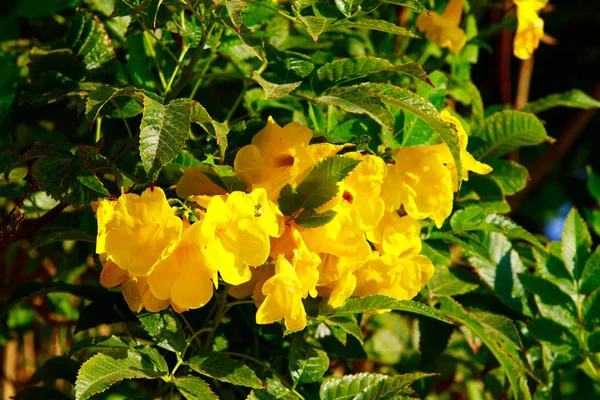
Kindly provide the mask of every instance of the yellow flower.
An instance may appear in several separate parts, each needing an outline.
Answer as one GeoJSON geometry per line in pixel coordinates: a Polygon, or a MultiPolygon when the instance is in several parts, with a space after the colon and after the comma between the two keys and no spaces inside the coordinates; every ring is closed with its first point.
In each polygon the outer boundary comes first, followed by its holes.
{"type": "Polygon", "coordinates": [[[257,267],[261,265],[267,260],[270,250],[269,236],[279,236],[283,230],[283,216],[276,206],[268,200],[264,189],[256,189],[250,194],[235,191],[225,198],[218,196],[213,197],[208,205],[205,217],[202,222],[201,233],[206,239],[206,263],[210,270],[218,270],[225,281],[236,286],[251,279],[250,266],[257,267]]]}
{"type": "Polygon", "coordinates": [[[135,312],[141,312],[144,308],[150,312],[157,312],[166,309],[169,305],[169,300],[159,300],[153,295],[149,289],[147,278],[143,277],[130,277],[129,279],[121,284],[121,290],[130,309],[135,312]]]}
{"type": "Polygon", "coordinates": [[[258,308],[263,301],[265,297],[262,293],[262,288],[265,282],[274,275],[274,267],[270,266],[262,266],[260,267],[251,269],[252,277],[250,280],[239,285],[230,287],[228,294],[237,299],[243,299],[252,296],[258,308]]]}
{"type": "Polygon", "coordinates": [[[321,254],[323,261],[319,267],[319,294],[323,296],[329,296],[328,303],[331,307],[338,308],[352,295],[356,286],[356,278],[353,274],[354,269],[362,262],[365,262],[359,258],[349,257],[339,257],[329,254],[321,254]]]}
{"type": "MultiPolygon", "coordinates": [[[[462,178],[465,182],[469,179],[468,172],[470,171],[484,175],[489,173],[493,170],[489,165],[479,162],[467,151],[468,137],[460,121],[447,110],[445,108],[441,113],[441,119],[446,122],[452,123],[456,128],[459,141],[460,153],[460,157],[462,164],[462,178]]],[[[456,168],[454,160],[447,145],[443,143],[432,146],[440,154],[442,161],[451,172],[453,183],[453,190],[458,191],[458,185],[456,168]]]]}
{"type": "Polygon", "coordinates": [[[185,228],[177,248],[165,259],[158,262],[147,278],[150,291],[157,299],[171,302],[177,309],[192,309],[204,306],[213,297],[213,284],[216,289],[218,283],[217,270],[209,268],[205,260],[204,250],[205,240],[201,234],[202,220],[190,226],[185,228]]]}
{"type": "Polygon", "coordinates": [[[439,152],[432,146],[423,146],[421,147],[406,147],[399,150],[396,155],[395,169],[384,184],[387,199],[389,204],[388,208],[397,206],[397,202],[403,205],[406,213],[416,219],[422,219],[429,218],[433,219],[437,227],[441,227],[444,221],[451,214],[453,202],[453,185],[450,171],[446,167],[439,152]]]}
{"type": "Polygon", "coordinates": [[[276,259],[280,256],[284,257],[289,261],[295,263],[294,268],[301,282],[303,290],[303,297],[307,297],[310,293],[311,298],[317,296],[316,285],[319,279],[319,273],[317,268],[321,262],[319,255],[309,250],[296,226],[286,225],[284,233],[278,238],[271,238],[271,250],[270,255],[272,259],[276,259]]]}
{"type": "Polygon", "coordinates": [[[101,200],[95,205],[98,222],[98,228],[97,253],[106,253],[107,258],[135,277],[147,275],[158,261],[167,257],[172,251],[179,240],[182,227],[181,219],[175,216],[173,210],[169,205],[162,189],[154,187],[154,190],[148,189],[140,196],[133,194],[122,195],[117,201],[101,200]]]}
{"type": "Polygon", "coordinates": [[[177,196],[183,199],[187,199],[190,197],[201,195],[206,196],[223,195],[227,193],[223,188],[214,183],[207,175],[209,169],[199,166],[188,168],[177,183],[176,190],[177,196]]]}
{"type": "Polygon", "coordinates": [[[517,10],[517,18],[518,22],[517,29],[514,40],[513,50],[515,57],[525,60],[530,58],[539,45],[540,40],[544,35],[544,22],[536,13],[547,5],[548,0],[514,0],[517,10]]]}
{"type": "Polygon", "coordinates": [[[417,27],[420,31],[424,31],[427,39],[439,45],[440,47],[447,48],[453,53],[457,53],[463,48],[466,43],[466,36],[464,30],[459,27],[463,10],[463,0],[449,0],[447,7],[441,15],[433,11],[430,15],[421,14],[417,19],[417,27]]]}
{"type": "Polygon", "coordinates": [[[299,278],[294,268],[290,262],[283,257],[279,257],[276,262],[275,270],[275,274],[265,282],[262,288],[262,293],[266,296],[265,299],[257,311],[256,320],[257,324],[269,324],[284,319],[285,323],[286,329],[290,331],[296,331],[304,329],[306,325],[306,313],[302,301],[304,291],[299,278]]]}
{"type": "Polygon", "coordinates": [[[310,250],[316,253],[327,253],[339,256],[348,256],[365,257],[371,252],[364,233],[375,228],[384,214],[385,206],[383,199],[379,196],[382,184],[388,168],[380,157],[369,155],[362,155],[358,153],[348,153],[343,156],[362,160],[343,182],[337,184],[340,188],[336,197],[318,209],[319,212],[331,209],[337,212],[335,218],[327,224],[316,228],[308,229],[301,229],[302,236],[310,250]]]}
{"type": "Polygon", "coordinates": [[[417,255],[421,250],[422,245],[419,236],[421,228],[421,224],[416,220],[408,215],[401,217],[395,212],[386,212],[380,222],[374,230],[367,233],[367,237],[371,243],[373,243],[378,251],[383,254],[390,254],[396,256],[406,256],[417,255]]]}

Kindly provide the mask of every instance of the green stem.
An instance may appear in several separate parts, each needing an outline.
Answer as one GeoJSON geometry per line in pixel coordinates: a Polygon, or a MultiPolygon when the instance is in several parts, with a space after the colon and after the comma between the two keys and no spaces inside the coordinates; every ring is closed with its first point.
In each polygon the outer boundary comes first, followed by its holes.
{"type": "Polygon", "coordinates": [[[143,35],[144,39],[145,40],[155,64],[158,72],[161,83],[162,83],[163,89],[166,88],[167,84],[166,80],[163,73],[158,61],[156,53],[153,46],[151,42],[149,41],[148,36],[151,36],[148,31],[144,31],[143,35]]]}
{"type": "Polygon", "coordinates": [[[196,77],[197,81],[194,85],[193,89],[189,97],[189,99],[194,99],[196,93],[199,88],[205,77],[208,77],[216,74],[206,74],[212,63],[216,58],[214,53],[211,53],[211,54],[207,60],[202,70],[202,74],[201,74],[196,77]]]}
{"type": "Polygon", "coordinates": [[[97,143],[101,140],[102,136],[101,128],[102,118],[100,115],[97,119],[95,137],[95,143],[97,143]]]}
{"type": "Polygon", "coordinates": [[[245,94],[246,90],[246,86],[240,93],[232,107],[230,109],[225,120],[224,119],[224,123],[228,123],[241,103],[245,94]]]}
{"type": "Polygon", "coordinates": [[[211,344],[217,329],[221,322],[224,312],[226,301],[230,286],[229,284],[226,284],[222,292],[219,294],[217,310],[216,313],[212,328],[206,340],[203,344],[202,351],[204,352],[208,351],[209,347],[211,344]]]}

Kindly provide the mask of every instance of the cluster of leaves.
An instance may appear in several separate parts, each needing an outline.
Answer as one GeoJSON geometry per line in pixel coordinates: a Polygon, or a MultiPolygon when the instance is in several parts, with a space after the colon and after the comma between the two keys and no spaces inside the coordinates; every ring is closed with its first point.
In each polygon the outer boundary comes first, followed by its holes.
{"type": "MultiPolygon", "coordinates": [[[[533,101],[519,111],[506,107],[485,107],[477,87],[469,79],[485,36],[478,33],[474,13],[466,16],[469,44],[459,56],[440,52],[425,68],[413,61],[433,51],[409,28],[396,25],[396,12],[427,13],[419,0],[350,1],[298,0],[279,5],[267,0],[228,1],[164,0],[61,0],[49,2],[22,1],[11,11],[13,20],[25,19],[43,40],[1,41],[0,58],[7,65],[0,95],[0,123],[15,135],[1,139],[4,151],[0,156],[5,179],[0,185],[3,208],[20,210],[32,219],[30,226],[8,211],[0,235],[0,248],[6,247],[6,271],[15,271],[26,256],[28,269],[51,258],[59,271],[54,277],[42,274],[25,275],[8,300],[2,319],[13,334],[32,328],[35,315],[47,315],[23,305],[25,301],[48,293],[46,307],[75,323],[75,333],[69,331],[68,357],[51,358],[38,369],[17,399],[72,397],[50,385],[32,386],[60,379],[72,383],[75,399],[86,399],[98,393],[195,399],[228,398],[273,399],[371,399],[445,395],[457,391],[496,398],[557,398],[572,394],[561,384],[567,376],[584,390],[598,393],[600,259],[581,216],[573,210],[567,219],[562,243],[545,243],[505,216],[511,211],[506,198],[524,189],[529,177],[526,167],[503,157],[517,149],[552,141],[536,114],[558,106],[598,108],[598,102],[576,90],[533,101]],[[211,168],[210,178],[228,191],[245,189],[228,166],[239,148],[248,143],[270,114],[280,121],[298,121],[314,130],[314,140],[355,144],[357,149],[389,158],[389,149],[446,142],[454,156],[460,177],[459,143],[452,127],[440,120],[440,111],[451,98],[469,135],[469,152],[494,168],[492,173],[463,182],[453,215],[440,230],[424,224],[423,251],[436,265],[435,276],[416,300],[401,302],[381,296],[352,298],[336,311],[319,302],[305,302],[310,324],[305,331],[287,336],[279,324],[260,327],[253,322],[254,304],[227,302],[226,292],[201,309],[176,316],[168,312],[132,315],[120,295],[97,286],[98,272],[84,260],[92,253],[95,230],[90,201],[143,188],[154,182],[169,188],[188,167],[203,164],[211,168]],[[101,324],[113,324],[112,337],[95,334],[101,324]],[[56,227],[36,229],[53,217],[56,227]],[[47,32],[39,27],[49,25],[61,34],[47,32]]],[[[319,226],[336,215],[316,212],[355,165],[354,160],[334,156],[319,164],[297,188],[284,187],[279,206],[301,226],[319,226]]],[[[593,230],[598,231],[597,210],[585,210],[593,230]]],[[[597,176],[591,175],[590,190],[600,202],[597,176]]]]}

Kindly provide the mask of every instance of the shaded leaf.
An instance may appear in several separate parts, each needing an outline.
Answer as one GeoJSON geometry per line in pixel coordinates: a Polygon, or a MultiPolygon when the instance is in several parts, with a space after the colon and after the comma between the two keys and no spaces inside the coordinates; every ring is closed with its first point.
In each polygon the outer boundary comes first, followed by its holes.
{"type": "Polygon", "coordinates": [[[404,28],[383,20],[369,19],[364,18],[354,21],[346,20],[334,23],[330,26],[329,30],[340,28],[366,29],[384,32],[396,35],[406,36],[420,39],[419,36],[404,28]]]}
{"type": "Polygon", "coordinates": [[[28,383],[32,385],[41,382],[51,380],[63,379],[73,384],[75,384],[77,373],[80,367],[80,362],[63,356],[59,356],[48,359],[41,367],[37,368],[28,383]]]}
{"type": "Polygon", "coordinates": [[[186,341],[182,327],[177,319],[167,311],[164,311],[156,313],[148,313],[137,316],[144,329],[154,340],[157,346],[173,352],[182,352],[186,345],[186,341]]]}
{"type": "Polygon", "coordinates": [[[37,400],[41,399],[48,400],[71,400],[72,398],[68,395],[56,389],[49,387],[31,387],[18,392],[14,398],[14,400],[37,400]]]}
{"type": "Polygon", "coordinates": [[[550,319],[562,325],[569,327],[577,324],[576,322],[577,310],[574,302],[570,296],[565,293],[556,285],[540,277],[531,275],[525,273],[518,276],[526,290],[534,293],[540,313],[543,317],[550,319]]]}
{"type": "Polygon", "coordinates": [[[263,88],[265,95],[264,99],[266,100],[280,98],[288,95],[293,91],[299,87],[302,82],[288,83],[282,84],[278,84],[270,82],[265,79],[255,70],[252,75],[252,78],[263,88]]]}
{"type": "Polygon", "coordinates": [[[427,285],[429,289],[433,294],[438,295],[453,296],[467,293],[476,289],[479,287],[472,275],[465,271],[458,268],[450,268],[443,266],[437,268],[433,276],[430,280],[427,285]]]}
{"type": "Polygon", "coordinates": [[[315,382],[321,378],[329,368],[329,359],[325,351],[313,347],[304,341],[296,340],[292,343],[289,355],[289,369],[294,383],[310,383],[315,382]]]}
{"type": "Polygon", "coordinates": [[[201,374],[221,381],[230,383],[234,385],[245,386],[258,389],[263,387],[262,383],[253,371],[243,364],[232,359],[224,353],[218,352],[208,352],[210,353],[200,354],[193,357],[186,363],[193,370],[201,374]]]}
{"type": "Polygon", "coordinates": [[[573,207],[566,219],[562,236],[562,254],[565,265],[576,281],[579,281],[586,262],[590,256],[592,241],[587,226],[585,222],[577,210],[573,207]]]}
{"type": "Polygon", "coordinates": [[[574,89],[563,93],[553,94],[525,105],[524,111],[530,112],[536,114],[559,106],[585,109],[600,108],[600,102],[579,89],[574,89]]]}
{"type": "Polygon", "coordinates": [[[198,377],[190,376],[183,377],[174,377],[174,384],[187,400],[215,400],[219,397],[213,393],[208,384],[202,379],[198,377]]]}
{"type": "Polygon", "coordinates": [[[525,188],[529,179],[529,173],[525,167],[511,160],[492,160],[489,164],[493,169],[491,173],[486,176],[495,181],[500,187],[504,195],[509,196],[515,194],[525,188]]]}
{"type": "Polygon", "coordinates": [[[337,212],[333,210],[329,210],[319,213],[312,209],[305,209],[293,220],[300,226],[307,228],[314,228],[325,225],[333,220],[337,214],[337,212]]]}
{"type": "Polygon", "coordinates": [[[429,12],[423,5],[419,0],[384,0],[384,3],[390,4],[397,5],[404,7],[419,13],[427,13],[429,12]]]}
{"type": "Polygon", "coordinates": [[[36,248],[53,243],[67,241],[82,241],[91,243],[95,243],[95,236],[83,231],[64,228],[57,228],[48,228],[40,230],[36,235],[31,245],[31,248],[36,248]]]}

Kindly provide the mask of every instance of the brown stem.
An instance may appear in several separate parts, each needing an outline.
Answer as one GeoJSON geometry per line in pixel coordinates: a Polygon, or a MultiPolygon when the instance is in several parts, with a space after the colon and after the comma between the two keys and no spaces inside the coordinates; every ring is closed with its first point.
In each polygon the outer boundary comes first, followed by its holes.
{"type": "Polygon", "coordinates": [[[69,205],[65,203],[60,203],[41,217],[39,218],[23,222],[19,228],[2,238],[0,242],[0,250],[19,240],[29,237],[35,233],[41,228],[52,220],[69,205]]]}
{"type": "MultiPolygon", "coordinates": [[[[499,77],[501,100],[502,104],[511,104],[512,102],[511,65],[512,57],[512,32],[507,29],[503,29],[500,34],[499,69],[499,77]]],[[[506,17],[507,14],[512,2],[511,0],[505,0],[503,16],[506,17]]]]}
{"type": "Polygon", "coordinates": [[[534,63],[534,59],[533,56],[528,59],[522,61],[520,71],[518,84],[517,93],[515,101],[515,108],[518,110],[523,110],[528,102],[529,96],[530,86],[534,63]]]}

